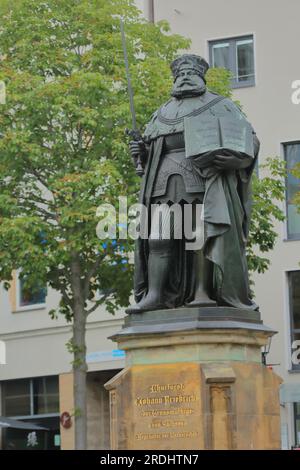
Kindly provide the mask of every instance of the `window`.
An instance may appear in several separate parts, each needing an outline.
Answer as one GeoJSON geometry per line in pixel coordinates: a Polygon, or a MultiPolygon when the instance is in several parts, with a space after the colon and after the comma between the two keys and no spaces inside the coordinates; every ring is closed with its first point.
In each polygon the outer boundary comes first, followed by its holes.
{"type": "Polygon", "coordinates": [[[2,392],[3,396],[3,408],[4,416],[17,416],[30,415],[31,413],[30,385],[30,381],[28,379],[15,380],[3,382],[2,392]]]}
{"type": "Polygon", "coordinates": [[[300,402],[296,403],[294,403],[294,410],[295,428],[295,445],[299,447],[300,447],[300,402]]]}
{"type": "MultiPolygon", "coordinates": [[[[286,180],[286,202],[287,224],[287,235],[288,239],[300,239],[300,213],[297,212],[297,207],[293,203],[293,199],[296,193],[300,191],[300,180],[288,172],[286,180]]],[[[291,143],[284,144],[284,154],[287,165],[288,170],[292,169],[295,165],[300,163],[300,142],[293,142],[291,143]]]]}
{"type": "Polygon", "coordinates": [[[33,406],[35,414],[47,414],[57,412],[59,407],[58,398],[58,385],[56,377],[41,377],[33,380],[33,406]]]}
{"type": "Polygon", "coordinates": [[[233,74],[232,83],[232,87],[235,88],[255,85],[254,54],[254,47],[253,36],[246,36],[244,37],[234,38],[223,40],[213,41],[209,41],[209,47],[210,63],[212,67],[219,67],[228,69],[233,74]]]}
{"type": "Polygon", "coordinates": [[[2,433],[2,448],[13,450],[49,450],[58,449],[60,445],[59,440],[60,433],[59,412],[59,388],[57,375],[30,379],[26,379],[10,380],[1,382],[2,408],[3,416],[18,419],[29,424],[28,429],[3,428],[2,433]],[[45,430],[38,430],[34,431],[30,429],[31,424],[41,426],[45,430]],[[34,438],[30,444],[30,435],[34,438]]]}
{"type": "MultiPolygon", "coordinates": [[[[291,334],[291,344],[296,340],[300,341],[300,270],[295,271],[288,272],[289,288],[289,300],[290,312],[291,334]]],[[[292,363],[292,370],[300,370],[300,364],[292,363]]]]}
{"type": "Polygon", "coordinates": [[[59,410],[59,401],[58,378],[55,376],[50,376],[48,377],[42,377],[31,379],[27,379],[11,380],[2,382],[2,396],[4,416],[10,417],[21,416],[32,416],[36,415],[57,413],[59,410]]]}
{"type": "Polygon", "coordinates": [[[19,277],[17,284],[17,310],[29,310],[33,308],[40,308],[45,306],[47,291],[46,287],[38,287],[35,289],[26,288],[24,279],[19,277]]]}

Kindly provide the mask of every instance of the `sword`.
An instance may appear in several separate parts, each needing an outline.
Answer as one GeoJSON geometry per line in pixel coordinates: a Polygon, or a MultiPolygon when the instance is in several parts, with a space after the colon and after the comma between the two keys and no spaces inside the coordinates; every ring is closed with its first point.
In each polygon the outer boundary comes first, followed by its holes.
{"type": "MultiPolygon", "coordinates": [[[[126,129],[126,134],[132,137],[133,140],[143,144],[143,140],[140,132],[137,126],[135,110],[134,105],[134,96],[133,89],[131,83],[131,79],[130,75],[128,58],[127,51],[125,34],[123,22],[121,18],[120,24],[122,43],[124,58],[126,73],[127,83],[127,87],[129,98],[131,117],[132,115],[132,130],[126,129]]],[[[137,158],[136,171],[137,175],[141,176],[144,174],[144,170],[142,164],[140,155],[137,158]]]]}

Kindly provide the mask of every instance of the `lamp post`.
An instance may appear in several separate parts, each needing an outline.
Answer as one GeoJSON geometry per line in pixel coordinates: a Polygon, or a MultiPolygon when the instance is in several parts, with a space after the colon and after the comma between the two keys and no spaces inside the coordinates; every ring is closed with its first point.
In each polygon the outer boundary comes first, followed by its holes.
{"type": "Polygon", "coordinates": [[[269,354],[272,340],[272,339],[271,335],[268,339],[268,343],[264,346],[261,355],[262,353],[262,364],[265,366],[267,366],[267,355],[269,354]]]}

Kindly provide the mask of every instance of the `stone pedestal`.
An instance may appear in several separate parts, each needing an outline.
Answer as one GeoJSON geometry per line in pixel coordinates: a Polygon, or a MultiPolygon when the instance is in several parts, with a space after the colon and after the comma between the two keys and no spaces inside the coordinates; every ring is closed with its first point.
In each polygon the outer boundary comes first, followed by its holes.
{"type": "Polygon", "coordinates": [[[126,351],[126,367],[105,385],[110,392],[111,426],[111,449],[147,450],[199,449],[280,449],[280,436],[279,377],[261,363],[261,349],[275,332],[262,324],[258,312],[222,307],[205,307],[155,311],[126,317],[123,329],[111,339],[118,342],[118,347],[126,351]]]}

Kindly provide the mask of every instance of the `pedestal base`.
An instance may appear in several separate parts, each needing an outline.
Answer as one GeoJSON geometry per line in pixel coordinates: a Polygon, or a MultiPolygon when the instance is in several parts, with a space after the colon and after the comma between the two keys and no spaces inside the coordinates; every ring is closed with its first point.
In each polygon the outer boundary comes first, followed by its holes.
{"type": "Polygon", "coordinates": [[[263,325],[257,312],[220,307],[207,307],[157,311],[126,317],[124,328],[112,338],[118,342],[118,347],[126,351],[126,368],[105,385],[110,390],[111,410],[111,445],[113,449],[154,449],[158,450],[177,449],[280,449],[279,387],[280,379],[270,370],[261,364],[261,348],[275,332],[263,325]]]}

